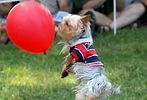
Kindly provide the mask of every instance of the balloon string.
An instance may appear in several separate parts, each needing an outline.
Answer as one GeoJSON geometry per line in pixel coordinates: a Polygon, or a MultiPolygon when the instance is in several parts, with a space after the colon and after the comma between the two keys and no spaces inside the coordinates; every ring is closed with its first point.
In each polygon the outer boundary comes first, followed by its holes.
{"type": "Polygon", "coordinates": [[[46,55],[47,55],[47,51],[44,51],[43,54],[46,55]]]}

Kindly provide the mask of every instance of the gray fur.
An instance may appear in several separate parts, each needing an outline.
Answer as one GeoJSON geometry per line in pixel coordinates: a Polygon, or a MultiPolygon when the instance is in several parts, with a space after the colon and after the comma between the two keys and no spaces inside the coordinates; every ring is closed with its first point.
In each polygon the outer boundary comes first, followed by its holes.
{"type": "Polygon", "coordinates": [[[77,94],[78,92],[82,92],[85,96],[93,96],[100,99],[100,100],[107,97],[108,96],[112,93],[113,94],[119,94],[120,90],[119,91],[119,87],[115,87],[111,85],[111,84],[105,75],[104,67],[102,66],[90,66],[90,67],[85,65],[84,63],[75,63],[72,67],[76,77],[78,81],[78,87],[77,85],[76,90],[77,94]]]}

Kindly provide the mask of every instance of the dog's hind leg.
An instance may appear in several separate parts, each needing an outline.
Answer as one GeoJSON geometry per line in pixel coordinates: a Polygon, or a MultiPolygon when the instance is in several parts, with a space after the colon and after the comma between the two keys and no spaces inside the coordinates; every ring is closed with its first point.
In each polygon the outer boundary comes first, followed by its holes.
{"type": "Polygon", "coordinates": [[[86,99],[87,100],[95,100],[95,97],[91,96],[87,96],[86,99]]]}
{"type": "Polygon", "coordinates": [[[85,93],[80,92],[76,94],[75,100],[87,100],[85,95],[83,94],[85,93]]]}

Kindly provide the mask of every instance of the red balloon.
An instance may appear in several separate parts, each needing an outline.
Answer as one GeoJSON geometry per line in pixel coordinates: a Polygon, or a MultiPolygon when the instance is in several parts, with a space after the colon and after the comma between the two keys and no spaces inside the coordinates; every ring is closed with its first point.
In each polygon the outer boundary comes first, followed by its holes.
{"type": "Polygon", "coordinates": [[[6,28],[7,26],[7,33],[11,41],[19,48],[32,53],[41,53],[46,51],[51,45],[54,39],[55,33],[55,27],[53,19],[51,14],[47,8],[46,8],[41,4],[37,2],[33,1],[25,1],[16,5],[9,13],[7,17],[6,28]]]}

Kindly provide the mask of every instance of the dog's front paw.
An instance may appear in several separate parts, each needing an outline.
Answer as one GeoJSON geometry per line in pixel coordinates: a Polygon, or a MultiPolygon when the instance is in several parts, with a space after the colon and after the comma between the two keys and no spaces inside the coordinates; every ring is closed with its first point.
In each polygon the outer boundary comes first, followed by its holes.
{"type": "Polygon", "coordinates": [[[65,78],[64,77],[68,76],[68,72],[65,70],[61,72],[61,78],[65,78]]]}

